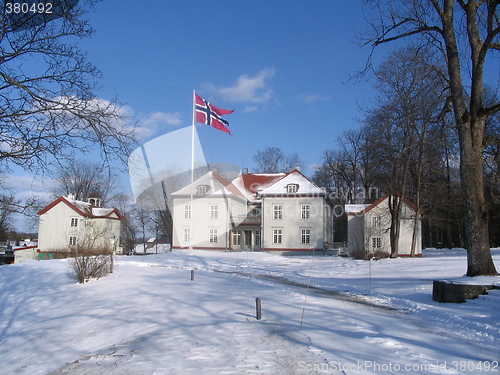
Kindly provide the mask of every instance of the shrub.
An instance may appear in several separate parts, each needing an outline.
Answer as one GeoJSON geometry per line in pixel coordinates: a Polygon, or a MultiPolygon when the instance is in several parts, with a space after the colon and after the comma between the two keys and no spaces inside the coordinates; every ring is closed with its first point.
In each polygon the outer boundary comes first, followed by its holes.
{"type": "Polygon", "coordinates": [[[70,270],[70,276],[79,283],[83,283],[91,279],[98,279],[107,275],[113,272],[114,262],[112,249],[106,247],[102,247],[89,249],[77,246],[72,250],[73,257],[69,259],[70,270]]]}
{"type": "Polygon", "coordinates": [[[390,253],[382,250],[368,251],[364,249],[356,249],[358,250],[353,250],[348,254],[353,258],[359,260],[377,260],[387,258],[390,256],[390,253]]]}

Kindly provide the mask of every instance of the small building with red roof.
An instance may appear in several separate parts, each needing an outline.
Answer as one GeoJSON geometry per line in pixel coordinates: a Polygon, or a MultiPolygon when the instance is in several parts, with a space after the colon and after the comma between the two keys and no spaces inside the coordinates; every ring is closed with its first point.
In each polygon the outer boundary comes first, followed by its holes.
{"type": "Polygon", "coordinates": [[[116,253],[120,253],[120,228],[122,216],[116,208],[106,208],[100,207],[100,199],[90,198],[87,202],[74,199],[71,195],[67,197],[60,197],[38,212],[39,219],[38,251],[42,259],[46,253],[48,259],[69,252],[84,241],[93,243],[96,247],[108,247],[116,253]]]}
{"type": "MultiPolygon", "coordinates": [[[[345,211],[347,215],[348,223],[348,250],[350,255],[358,254],[371,254],[378,255],[385,253],[389,256],[391,252],[390,232],[391,224],[391,214],[389,208],[389,195],[386,195],[381,198],[372,204],[349,204],[345,205],[345,211]]],[[[421,215],[416,209],[415,205],[407,199],[403,199],[399,223],[399,231],[398,250],[399,256],[414,256],[418,257],[422,256],[421,225],[421,215]],[[414,249],[412,253],[412,245],[414,249]]]]}

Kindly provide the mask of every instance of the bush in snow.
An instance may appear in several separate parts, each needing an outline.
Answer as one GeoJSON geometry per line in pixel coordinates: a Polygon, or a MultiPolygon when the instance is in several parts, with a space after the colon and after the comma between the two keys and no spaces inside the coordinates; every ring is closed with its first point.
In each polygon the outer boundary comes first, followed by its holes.
{"type": "Polygon", "coordinates": [[[112,249],[104,247],[92,248],[84,248],[76,245],[75,248],[72,252],[74,256],[69,259],[70,270],[70,276],[78,282],[83,283],[93,278],[98,279],[107,275],[113,272],[114,262],[112,249]]]}
{"type": "Polygon", "coordinates": [[[387,251],[379,250],[367,251],[363,249],[359,249],[357,250],[352,250],[349,254],[352,258],[360,260],[375,260],[387,258],[391,255],[387,251]]]}
{"type": "Polygon", "coordinates": [[[85,235],[78,238],[70,247],[71,256],[69,260],[69,264],[71,269],[70,276],[80,283],[83,283],[93,278],[98,279],[113,272],[114,262],[113,256],[114,254],[113,247],[105,244],[112,241],[107,241],[104,237],[106,233],[106,228],[93,223],[87,223],[87,230],[85,235]]]}

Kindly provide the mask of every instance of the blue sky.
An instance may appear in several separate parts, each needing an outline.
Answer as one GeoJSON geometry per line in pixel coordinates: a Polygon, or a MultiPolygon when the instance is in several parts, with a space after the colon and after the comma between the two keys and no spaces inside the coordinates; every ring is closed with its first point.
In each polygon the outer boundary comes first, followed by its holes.
{"type": "MultiPolygon", "coordinates": [[[[303,161],[303,173],[312,176],[314,166],[321,163],[324,150],[335,147],[335,141],[344,130],[357,128],[362,114],[358,105],[366,106],[374,92],[370,82],[359,83],[349,82],[349,76],[364,68],[370,48],[361,48],[355,43],[355,35],[366,29],[362,8],[364,1],[310,0],[232,0],[146,1],[108,0],[97,4],[88,17],[96,32],[91,39],[79,41],[81,48],[88,53],[88,58],[103,72],[102,89],[96,93],[98,97],[107,100],[116,99],[125,105],[124,110],[138,122],[142,142],[192,124],[192,90],[219,107],[236,111],[227,117],[233,137],[202,124],[197,129],[207,162],[230,163],[256,171],[253,156],[258,151],[270,146],[279,147],[286,154],[297,152],[303,161]]],[[[43,195],[50,186],[50,180],[44,185],[29,182],[31,176],[20,170],[15,177],[7,181],[20,197],[28,195],[33,191],[43,195]]],[[[123,175],[121,190],[131,192],[128,176],[123,175]]],[[[379,59],[383,58],[383,52],[378,52],[379,59]]]]}
{"type": "Polygon", "coordinates": [[[243,1],[191,1],[105,1],[97,5],[89,20],[97,32],[92,39],[82,43],[90,58],[104,73],[103,90],[97,94],[104,99],[118,98],[139,122],[141,137],[145,140],[191,124],[193,91],[222,108],[236,110],[227,117],[233,137],[206,126],[199,126],[198,131],[207,161],[232,163],[252,170],[255,166],[252,157],[257,151],[269,146],[279,147],[287,154],[297,152],[304,161],[306,170],[321,161],[322,151],[333,146],[336,138],[346,129],[356,128],[358,124],[355,118],[360,116],[357,103],[366,104],[371,93],[371,83],[347,83],[350,75],[364,67],[369,51],[354,44],[355,33],[363,30],[362,0],[345,2],[320,0],[308,1],[261,0],[243,1]]]}

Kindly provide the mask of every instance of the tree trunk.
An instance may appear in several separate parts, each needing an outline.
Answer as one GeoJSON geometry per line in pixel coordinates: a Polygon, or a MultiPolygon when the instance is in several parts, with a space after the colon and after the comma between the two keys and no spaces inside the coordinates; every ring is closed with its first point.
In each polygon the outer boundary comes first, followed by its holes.
{"type": "Polygon", "coordinates": [[[484,89],[484,60],[485,56],[478,27],[477,15],[479,2],[471,1],[461,4],[467,15],[467,33],[471,49],[472,71],[472,85],[469,100],[465,99],[461,70],[460,56],[455,32],[454,17],[455,0],[445,0],[442,16],[443,28],[443,36],[445,41],[452,107],[459,135],[460,145],[460,164],[461,186],[464,203],[468,258],[467,276],[492,275],[498,275],[492,260],[489,242],[488,225],[488,213],[484,195],[483,154],[483,141],[486,116],[481,115],[484,89]]]}
{"type": "Polygon", "coordinates": [[[395,195],[391,194],[388,199],[389,199],[389,207],[391,215],[390,240],[391,249],[391,253],[390,258],[398,258],[399,254],[399,244],[400,228],[401,198],[395,195]]]}
{"type": "Polygon", "coordinates": [[[462,185],[462,194],[464,202],[467,244],[468,260],[467,276],[490,275],[498,275],[493,262],[490,249],[488,227],[488,212],[484,194],[483,158],[482,151],[482,147],[478,145],[478,141],[482,145],[483,138],[481,129],[484,129],[484,125],[485,119],[478,118],[464,123],[459,129],[459,134],[461,143],[460,162],[460,169],[462,185]]]}

